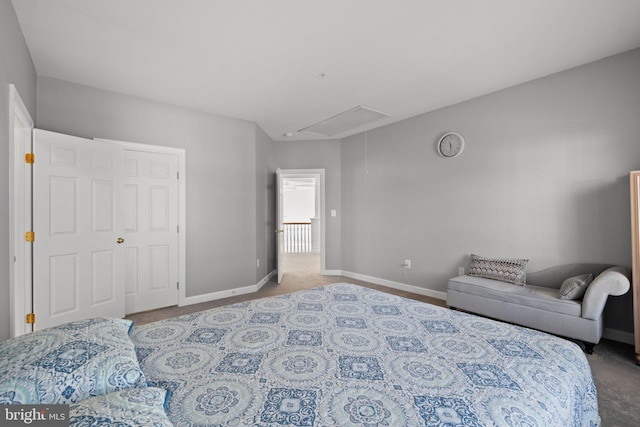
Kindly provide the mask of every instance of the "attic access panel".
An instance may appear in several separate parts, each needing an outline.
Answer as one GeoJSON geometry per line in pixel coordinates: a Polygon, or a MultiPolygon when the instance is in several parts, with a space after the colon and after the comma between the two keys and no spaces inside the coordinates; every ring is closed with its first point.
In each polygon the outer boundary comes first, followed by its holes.
{"type": "Polygon", "coordinates": [[[389,117],[391,115],[362,105],[356,107],[331,117],[325,120],[299,130],[298,132],[302,132],[329,137],[343,133],[347,131],[353,130],[372,122],[384,118],[389,117]]]}

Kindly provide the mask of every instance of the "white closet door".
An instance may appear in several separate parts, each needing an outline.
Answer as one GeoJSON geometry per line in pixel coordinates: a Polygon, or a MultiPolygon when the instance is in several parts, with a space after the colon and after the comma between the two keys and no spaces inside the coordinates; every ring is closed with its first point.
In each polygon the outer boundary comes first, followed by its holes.
{"type": "Polygon", "coordinates": [[[123,186],[124,192],[123,212],[125,263],[126,313],[133,313],[178,304],[179,263],[178,242],[178,155],[145,152],[125,149],[123,186]]]}
{"type": "Polygon", "coordinates": [[[36,317],[36,330],[75,320],[101,316],[110,317],[124,317],[124,263],[122,257],[124,252],[118,243],[119,233],[117,228],[117,207],[121,192],[121,185],[118,177],[117,152],[120,148],[112,144],[34,129],[34,142],[35,157],[33,186],[34,256],[34,310],[36,317]]]}

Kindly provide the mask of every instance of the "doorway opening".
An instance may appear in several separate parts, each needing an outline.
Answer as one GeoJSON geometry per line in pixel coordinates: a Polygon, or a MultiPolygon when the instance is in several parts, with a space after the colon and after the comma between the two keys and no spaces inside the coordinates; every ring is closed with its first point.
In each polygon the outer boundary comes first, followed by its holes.
{"type": "Polygon", "coordinates": [[[320,218],[321,214],[319,210],[319,176],[313,175],[305,176],[283,177],[283,206],[284,246],[284,272],[299,273],[320,273],[320,218]]]}
{"type": "Polygon", "coordinates": [[[277,173],[278,177],[278,260],[278,284],[282,279],[282,275],[286,272],[298,274],[310,274],[321,275],[325,270],[325,252],[324,248],[325,230],[324,205],[324,169],[313,169],[283,170],[279,169],[277,173]]]}

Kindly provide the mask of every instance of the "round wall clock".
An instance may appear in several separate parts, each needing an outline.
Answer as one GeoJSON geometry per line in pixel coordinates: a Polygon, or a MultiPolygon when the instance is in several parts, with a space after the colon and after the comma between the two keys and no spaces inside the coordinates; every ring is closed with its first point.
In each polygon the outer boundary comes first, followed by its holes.
{"type": "Polygon", "coordinates": [[[463,136],[458,133],[454,132],[447,132],[442,136],[438,142],[437,148],[438,152],[442,157],[446,158],[450,158],[458,156],[464,149],[465,143],[463,136]]]}

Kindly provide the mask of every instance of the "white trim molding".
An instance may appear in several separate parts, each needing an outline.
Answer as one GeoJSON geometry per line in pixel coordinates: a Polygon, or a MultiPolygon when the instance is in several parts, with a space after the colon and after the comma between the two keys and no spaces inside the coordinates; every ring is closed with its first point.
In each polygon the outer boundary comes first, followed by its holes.
{"type": "Polygon", "coordinates": [[[31,165],[25,164],[25,154],[32,152],[32,139],[34,123],[14,84],[9,84],[9,160],[9,222],[10,241],[9,247],[10,281],[9,289],[10,297],[10,336],[15,337],[31,331],[31,326],[25,322],[27,314],[32,312],[32,244],[25,241],[24,236],[26,231],[32,231],[31,213],[31,194],[32,188],[31,165]]]}
{"type": "Polygon", "coordinates": [[[403,283],[361,274],[342,270],[343,271],[333,270],[332,271],[340,273],[334,275],[340,275],[346,277],[364,281],[396,289],[430,297],[446,301],[446,292],[437,291],[403,283]]]}
{"type": "Polygon", "coordinates": [[[254,293],[260,290],[276,274],[276,270],[273,270],[256,284],[242,287],[193,296],[186,297],[180,302],[179,306],[191,305],[194,304],[207,302],[221,299],[245,294],[254,293]]]}
{"type": "Polygon", "coordinates": [[[603,338],[631,345],[634,345],[634,335],[632,332],[628,332],[615,329],[608,328],[604,328],[603,333],[603,338]]]}

